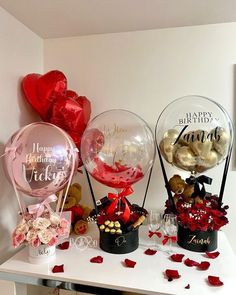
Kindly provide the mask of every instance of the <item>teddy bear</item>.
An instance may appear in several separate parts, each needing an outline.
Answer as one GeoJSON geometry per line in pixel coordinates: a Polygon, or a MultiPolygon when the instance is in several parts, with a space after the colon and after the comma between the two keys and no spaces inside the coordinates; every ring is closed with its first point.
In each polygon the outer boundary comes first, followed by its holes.
{"type": "Polygon", "coordinates": [[[190,185],[185,182],[179,175],[175,175],[169,179],[169,186],[171,190],[174,194],[174,199],[175,205],[181,196],[186,202],[193,203],[194,201],[194,199],[192,199],[192,195],[194,191],[194,185],[190,185]]]}
{"type": "MultiPolygon", "coordinates": [[[[73,183],[69,188],[67,196],[65,202],[63,211],[71,211],[71,224],[72,226],[71,231],[72,231],[76,234],[84,234],[86,233],[88,229],[88,225],[87,218],[89,215],[92,209],[86,206],[80,204],[80,203],[82,196],[82,189],[80,184],[78,183],[73,183]]],[[[63,193],[65,194],[65,189],[63,193]]]]}

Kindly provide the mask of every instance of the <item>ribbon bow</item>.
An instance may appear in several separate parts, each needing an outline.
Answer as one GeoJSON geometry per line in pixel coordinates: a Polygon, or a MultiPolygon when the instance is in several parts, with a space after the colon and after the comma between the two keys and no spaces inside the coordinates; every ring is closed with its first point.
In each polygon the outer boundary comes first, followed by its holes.
{"type": "Polygon", "coordinates": [[[209,177],[204,175],[202,175],[198,177],[191,176],[191,177],[186,179],[186,183],[190,185],[194,185],[194,191],[192,195],[193,198],[198,196],[203,197],[205,197],[206,193],[205,187],[203,183],[211,185],[210,184],[212,183],[212,178],[209,177]],[[202,185],[202,187],[200,190],[200,185],[202,185]]]}
{"type": "Polygon", "coordinates": [[[173,243],[177,242],[177,236],[169,236],[165,235],[163,240],[162,243],[164,246],[169,240],[173,243]]]}
{"type": "Polygon", "coordinates": [[[124,188],[122,191],[117,194],[112,193],[108,193],[108,199],[113,200],[112,202],[107,209],[107,213],[108,215],[112,215],[114,213],[119,201],[124,204],[124,209],[123,213],[121,217],[122,221],[125,223],[129,220],[130,214],[130,210],[129,206],[125,197],[133,193],[133,189],[130,187],[126,187],[128,188],[124,188]]]}
{"type": "Polygon", "coordinates": [[[162,236],[162,233],[157,231],[153,232],[151,231],[150,230],[148,235],[150,239],[151,238],[152,238],[153,235],[155,235],[159,238],[163,237],[162,236]]]}
{"type": "Polygon", "coordinates": [[[49,196],[42,202],[34,205],[29,205],[28,208],[28,212],[31,214],[35,214],[36,212],[36,216],[37,218],[41,216],[43,213],[45,209],[45,206],[50,212],[51,208],[49,204],[52,202],[55,202],[57,200],[57,196],[54,194],[49,196]]]}

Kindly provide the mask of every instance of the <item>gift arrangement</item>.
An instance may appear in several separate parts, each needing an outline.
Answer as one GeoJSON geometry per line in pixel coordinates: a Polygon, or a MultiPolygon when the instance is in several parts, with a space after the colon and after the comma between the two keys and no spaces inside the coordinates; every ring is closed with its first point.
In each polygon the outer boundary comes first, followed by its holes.
{"type": "Polygon", "coordinates": [[[80,234],[82,230],[87,230],[87,221],[83,220],[87,208],[83,208],[77,204],[80,199],[81,189],[77,184],[71,185],[73,177],[82,163],[78,153],[82,134],[90,118],[91,108],[89,100],[83,96],[79,96],[76,92],[67,89],[67,79],[62,72],[55,70],[42,75],[34,73],[25,76],[22,81],[22,89],[26,99],[38,114],[44,122],[36,122],[23,127],[14,133],[5,146],[5,153],[3,154],[5,174],[13,186],[20,208],[20,221],[13,232],[12,238],[14,247],[24,244],[28,245],[30,262],[35,263],[50,262],[55,256],[55,246],[69,235],[71,221],[74,230],[80,234]],[[69,202],[77,202],[68,210],[69,202]]]}
{"type": "Polygon", "coordinates": [[[223,198],[230,158],[232,150],[233,132],[232,124],[230,119],[223,107],[210,99],[198,96],[191,96],[178,99],[167,106],[160,116],[156,126],[156,142],[160,161],[168,196],[165,213],[173,213],[177,215],[178,221],[178,244],[186,249],[199,252],[212,251],[217,248],[217,231],[228,222],[226,215],[228,206],[223,204],[223,198]],[[221,180],[217,179],[216,182],[220,183],[219,194],[209,191],[212,183],[213,179],[203,173],[221,164],[225,163],[221,180]],[[168,179],[163,159],[169,164],[179,170],[186,170],[190,175],[184,180],[178,173],[168,179]]]}
{"type": "Polygon", "coordinates": [[[91,190],[95,208],[93,213],[93,217],[96,221],[99,228],[100,236],[100,247],[104,250],[111,253],[127,253],[135,250],[138,246],[138,227],[145,219],[147,212],[144,208],[147,190],[144,196],[144,200],[142,206],[131,203],[132,194],[135,194],[131,186],[142,179],[146,173],[150,172],[153,164],[155,153],[154,139],[151,131],[146,122],[135,114],[125,110],[110,110],[99,115],[92,120],[88,125],[83,135],[81,145],[81,153],[83,162],[89,174],[100,183],[116,190],[115,192],[109,192],[107,196],[97,201],[94,196],[93,190],[91,190]]]}
{"type": "MultiPolygon", "coordinates": [[[[214,251],[217,247],[217,231],[228,223],[227,214],[228,206],[223,204],[223,198],[229,164],[232,151],[233,133],[232,122],[223,107],[208,98],[197,96],[183,97],[174,101],[163,110],[156,124],[155,139],[150,128],[145,121],[134,113],[119,109],[106,111],[97,116],[89,123],[91,107],[87,97],[79,96],[73,91],[67,89],[67,81],[65,75],[58,71],[52,71],[44,75],[30,74],[22,80],[22,88],[27,100],[44,121],[30,124],[22,128],[12,135],[5,147],[4,162],[6,175],[12,184],[20,207],[20,221],[12,235],[14,248],[24,243],[28,245],[30,261],[34,263],[47,262],[55,256],[55,245],[69,234],[71,228],[77,234],[84,234],[88,227],[88,219],[96,222],[100,233],[99,243],[102,250],[111,253],[119,254],[133,252],[139,246],[139,227],[144,221],[148,214],[145,208],[145,204],[157,147],[158,153],[168,198],[166,202],[165,216],[158,219],[165,220],[163,245],[170,241],[177,241],[180,246],[189,250],[199,252],[214,251]],[[94,206],[93,212],[87,207],[80,206],[81,188],[79,184],[72,184],[72,180],[78,168],[84,166],[94,206]],[[142,204],[138,205],[131,199],[135,198],[134,184],[142,180],[146,174],[148,180],[142,204]],[[111,189],[105,197],[96,198],[90,177],[111,189]],[[204,173],[219,166],[223,168],[222,179],[215,180],[204,173]],[[175,168],[177,172],[169,178],[166,171],[165,162],[175,168]],[[35,204],[27,205],[22,193],[35,199],[35,204]],[[219,194],[211,189],[213,181],[220,183],[219,194]],[[185,178],[179,174],[181,170],[188,174],[185,178]]],[[[162,235],[159,231],[153,232],[149,230],[149,237],[162,235]]]]}

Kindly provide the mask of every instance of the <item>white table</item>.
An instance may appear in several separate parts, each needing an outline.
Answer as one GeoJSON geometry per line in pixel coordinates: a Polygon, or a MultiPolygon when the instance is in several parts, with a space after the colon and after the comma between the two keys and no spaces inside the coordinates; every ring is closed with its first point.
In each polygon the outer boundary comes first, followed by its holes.
{"type": "Polygon", "coordinates": [[[152,256],[144,255],[144,250],[148,248],[152,242],[147,236],[147,229],[144,225],[140,229],[140,245],[138,249],[132,253],[119,255],[106,253],[97,246],[98,240],[98,232],[96,226],[92,225],[89,232],[83,241],[91,241],[90,245],[81,243],[81,237],[68,250],[57,250],[57,256],[55,262],[48,264],[36,265],[28,263],[27,248],[23,249],[0,266],[0,279],[13,281],[17,283],[28,284],[44,285],[80,291],[84,291],[96,294],[122,294],[122,290],[139,294],[196,294],[200,295],[209,294],[233,294],[235,288],[236,270],[236,258],[232,249],[224,233],[219,231],[218,240],[218,250],[221,254],[217,259],[210,259],[206,258],[205,254],[192,252],[183,249],[177,246],[172,247],[174,252],[185,254],[185,258],[189,258],[198,261],[208,260],[211,264],[210,268],[206,271],[200,271],[193,267],[188,267],[183,264],[170,261],[168,253],[163,252],[159,252],[152,256]],[[177,269],[181,275],[181,278],[170,282],[164,277],[164,271],[168,268],[173,269],[177,269]],[[212,275],[219,276],[224,283],[224,286],[218,287],[209,286],[207,282],[208,275],[212,275]],[[135,268],[125,268],[122,263],[126,257],[137,262],[135,268]],[[64,264],[65,272],[52,274],[51,270],[54,265],[59,265],[64,264]],[[89,263],[90,258],[99,255],[103,256],[104,260],[102,264],[89,263]],[[190,289],[183,288],[190,283],[190,289]]]}

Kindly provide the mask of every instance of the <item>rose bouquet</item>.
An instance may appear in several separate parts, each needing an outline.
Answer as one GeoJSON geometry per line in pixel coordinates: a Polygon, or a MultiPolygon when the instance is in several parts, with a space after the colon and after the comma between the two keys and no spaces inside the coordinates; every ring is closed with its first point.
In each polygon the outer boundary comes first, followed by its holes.
{"type": "MultiPolygon", "coordinates": [[[[200,230],[205,231],[209,230],[216,231],[220,229],[220,228],[228,223],[228,218],[226,217],[228,206],[223,206],[220,211],[218,208],[218,197],[215,195],[210,195],[206,197],[200,202],[188,202],[184,200],[181,196],[176,203],[176,209],[178,213],[178,220],[179,224],[186,228],[188,228],[192,231],[200,230]]],[[[167,202],[167,209],[168,207],[168,200],[167,202]]]]}
{"type": "Polygon", "coordinates": [[[197,178],[191,177],[184,180],[178,175],[174,175],[169,181],[168,185],[174,195],[171,202],[170,197],[166,202],[166,208],[165,213],[169,213],[173,212],[177,215],[178,225],[178,233],[177,237],[179,245],[184,248],[193,251],[199,252],[212,251],[216,249],[217,245],[217,232],[220,228],[228,223],[227,212],[228,206],[219,205],[219,197],[205,191],[204,182],[210,184],[212,179],[204,175],[197,178]]]}
{"type": "Polygon", "coordinates": [[[60,216],[54,212],[51,212],[46,208],[41,215],[37,217],[37,214],[32,214],[28,213],[24,214],[20,222],[15,229],[12,234],[13,246],[17,247],[25,242],[35,248],[41,245],[55,246],[58,242],[58,239],[66,237],[69,233],[70,229],[70,224],[65,218],[60,216]]]}

